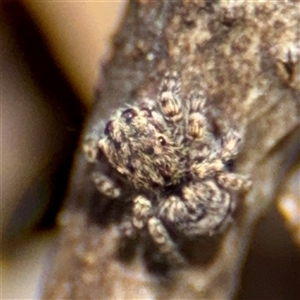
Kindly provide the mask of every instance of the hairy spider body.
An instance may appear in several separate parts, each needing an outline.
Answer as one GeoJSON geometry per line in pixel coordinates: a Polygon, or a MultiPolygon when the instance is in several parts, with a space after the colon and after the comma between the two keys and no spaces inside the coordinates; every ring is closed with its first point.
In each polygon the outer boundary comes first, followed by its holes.
{"type": "MultiPolygon", "coordinates": [[[[205,234],[213,234],[220,231],[231,220],[231,213],[235,205],[236,193],[242,190],[247,190],[250,186],[250,181],[242,175],[230,172],[228,166],[237,154],[241,140],[239,133],[231,129],[221,137],[214,136],[208,118],[205,97],[201,94],[192,94],[182,98],[180,81],[177,73],[166,75],[163,79],[157,99],[147,99],[126,109],[118,110],[106,126],[103,137],[98,144],[112,166],[127,179],[128,183],[134,186],[137,191],[137,195],[133,200],[133,205],[131,225],[133,233],[147,226],[148,231],[161,252],[180,258],[176,246],[169,235],[167,228],[171,228],[186,237],[194,237],[205,234]]],[[[111,198],[119,198],[122,194],[116,185],[114,191],[112,187],[113,181],[99,173],[93,175],[97,187],[101,193],[111,198]]]]}

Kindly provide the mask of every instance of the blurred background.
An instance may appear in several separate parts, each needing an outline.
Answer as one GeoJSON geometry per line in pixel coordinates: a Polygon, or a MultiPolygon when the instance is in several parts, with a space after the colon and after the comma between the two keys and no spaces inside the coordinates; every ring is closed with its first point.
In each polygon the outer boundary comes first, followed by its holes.
{"type": "Polygon", "coordinates": [[[69,1],[2,1],[0,5],[1,53],[1,215],[2,280],[1,299],[33,299],[37,297],[38,286],[48,249],[56,238],[55,219],[65,194],[70,169],[80,133],[91,104],[96,85],[99,89],[100,67],[110,55],[110,39],[120,21],[126,4],[126,1],[83,1],[79,2],[69,1]]]}
{"type": "MultiPolygon", "coordinates": [[[[126,1],[25,1],[2,0],[0,8],[1,48],[1,223],[1,265],[2,269],[1,292],[1,299],[36,299],[43,272],[43,266],[53,243],[57,237],[56,217],[64,198],[73,157],[81,130],[92,103],[95,90],[101,84],[100,67],[109,58],[111,37],[121,20],[126,6],[126,1]]],[[[274,206],[258,227],[243,274],[241,289],[236,299],[261,299],[286,300],[300,299],[300,258],[296,247],[292,242],[274,206]]]]}

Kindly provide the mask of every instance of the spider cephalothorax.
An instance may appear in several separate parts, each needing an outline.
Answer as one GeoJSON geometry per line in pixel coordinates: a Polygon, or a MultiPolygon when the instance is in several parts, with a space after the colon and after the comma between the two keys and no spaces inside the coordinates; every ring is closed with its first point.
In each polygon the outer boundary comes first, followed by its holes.
{"type": "Polygon", "coordinates": [[[105,132],[106,137],[99,142],[99,146],[108,158],[110,162],[120,173],[125,175],[130,182],[138,189],[149,189],[171,185],[178,184],[184,176],[185,162],[185,158],[187,150],[182,141],[178,141],[174,133],[166,122],[159,113],[152,108],[140,108],[138,106],[126,109],[117,117],[113,120],[109,121],[106,127],[105,132]]]}
{"type": "MultiPolygon", "coordinates": [[[[214,136],[208,118],[205,97],[200,93],[182,97],[180,82],[177,74],[167,74],[162,81],[157,99],[144,99],[137,104],[117,111],[111,120],[107,122],[104,133],[98,144],[112,166],[127,179],[128,183],[134,186],[136,190],[133,205],[131,225],[134,232],[147,226],[151,236],[162,252],[180,256],[166,228],[172,228],[183,236],[194,237],[204,234],[212,234],[219,231],[229,222],[235,202],[235,193],[249,188],[251,182],[242,175],[231,172],[228,167],[237,154],[241,140],[239,133],[230,128],[221,136],[214,136]]],[[[122,196],[111,179],[97,171],[93,177],[100,192],[111,198],[116,198],[122,196]]]]}

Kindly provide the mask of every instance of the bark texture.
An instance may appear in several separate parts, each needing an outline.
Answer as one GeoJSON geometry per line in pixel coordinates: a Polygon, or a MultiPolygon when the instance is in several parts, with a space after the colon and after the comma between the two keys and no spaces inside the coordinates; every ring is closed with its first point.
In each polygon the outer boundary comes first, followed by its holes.
{"type": "Polygon", "coordinates": [[[235,167],[242,173],[252,175],[253,187],[249,194],[239,200],[233,223],[225,233],[220,236],[183,242],[182,250],[189,263],[186,267],[175,267],[163,260],[147,238],[137,241],[123,242],[119,226],[122,216],[128,212],[127,202],[115,202],[102,198],[91,183],[90,173],[97,168],[110,168],[106,163],[87,162],[79,148],[64,210],[60,217],[62,232],[44,284],[42,298],[47,299],[231,299],[239,283],[240,272],[254,226],[261,215],[276,197],[290,170],[299,158],[300,86],[300,24],[299,1],[148,1],[130,1],[122,27],[114,39],[115,50],[111,60],[104,68],[105,83],[98,94],[83,136],[83,143],[96,144],[103,131],[105,123],[116,108],[146,96],[155,97],[162,76],[166,70],[181,72],[183,91],[203,89],[208,96],[208,104],[213,107],[218,126],[233,126],[243,128],[245,133],[243,148],[235,167]]]}

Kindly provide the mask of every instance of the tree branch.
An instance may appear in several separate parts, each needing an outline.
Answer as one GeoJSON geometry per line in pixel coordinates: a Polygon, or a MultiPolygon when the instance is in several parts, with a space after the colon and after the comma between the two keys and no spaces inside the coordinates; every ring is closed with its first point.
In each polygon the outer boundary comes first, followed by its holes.
{"type": "Polygon", "coordinates": [[[216,237],[209,237],[183,242],[182,251],[189,262],[186,267],[173,267],[157,254],[152,244],[145,238],[137,244],[124,242],[121,237],[120,220],[128,210],[126,202],[114,202],[102,198],[91,182],[90,173],[96,169],[109,169],[108,163],[87,162],[80,149],[77,156],[67,202],[60,218],[62,229],[61,237],[44,285],[43,299],[231,299],[239,282],[240,271],[250,240],[251,233],[258,219],[275,198],[290,169],[298,158],[299,153],[300,89],[299,54],[300,27],[299,2],[217,1],[131,1],[123,25],[114,39],[115,50],[111,60],[104,68],[105,85],[101,89],[101,96],[97,96],[91,115],[83,135],[83,145],[91,150],[91,158],[105,125],[114,110],[123,105],[147,96],[155,97],[163,73],[168,70],[181,72],[183,92],[204,90],[208,99],[208,105],[212,108],[219,127],[237,127],[244,130],[244,144],[236,165],[238,171],[252,176],[253,188],[249,194],[239,199],[238,207],[233,217],[234,221],[225,233],[216,237]]]}

